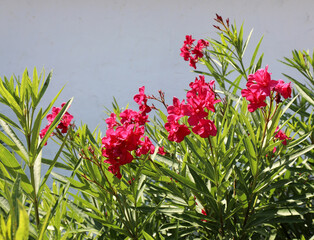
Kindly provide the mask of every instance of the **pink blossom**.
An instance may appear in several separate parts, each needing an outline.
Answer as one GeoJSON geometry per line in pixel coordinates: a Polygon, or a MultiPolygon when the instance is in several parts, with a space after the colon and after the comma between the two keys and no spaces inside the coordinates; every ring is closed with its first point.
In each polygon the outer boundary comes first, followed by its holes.
{"type": "Polygon", "coordinates": [[[246,99],[251,102],[250,103],[248,106],[248,108],[249,112],[253,112],[258,108],[262,108],[268,105],[266,104],[265,99],[266,101],[266,96],[264,92],[254,89],[255,90],[249,89],[243,89],[241,92],[242,96],[247,98],[246,99]]]}
{"type": "Polygon", "coordinates": [[[248,81],[246,85],[249,89],[258,91],[262,91],[266,96],[270,96],[270,92],[274,89],[278,82],[279,81],[273,80],[271,80],[270,73],[268,73],[268,66],[266,66],[265,69],[260,69],[255,72],[257,73],[251,74],[248,77],[248,81]]]}
{"type": "Polygon", "coordinates": [[[274,138],[277,139],[282,140],[282,144],[285,145],[287,145],[287,140],[292,139],[288,137],[287,136],[283,131],[279,130],[279,129],[278,125],[275,131],[276,134],[275,134],[274,138]]]}
{"type": "Polygon", "coordinates": [[[179,125],[178,120],[184,116],[188,116],[187,120],[189,125],[193,126],[192,131],[196,134],[200,135],[201,137],[206,138],[211,135],[212,136],[216,136],[217,130],[213,122],[207,119],[208,115],[208,111],[216,112],[215,111],[214,103],[215,104],[221,101],[217,100],[215,93],[213,90],[214,86],[214,81],[209,82],[211,83],[206,83],[204,76],[200,75],[196,80],[188,85],[192,88],[186,94],[187,101],[186,105],[184,99],[180,104],[180,101],[176,98],[173,99],[173,106],[168,106],[168,111],[169,115],[167,117],[168,123],[164,126],[169,133],[168,139],[172,141],[181,142],[184,138],[184,137],[190,133],[190,131],[186,125],[179,125]]]}
{"type": "Polygon", "coordinates": [[[183,141],[184,137],[190,134],[190,131],[187,126],[183,124],[181,125],[177,122],[169,122],[165,124],[165,128],[169,133],[168,139],[171,141],[179,142],[183,141]]]}
{"type": "Polygon", "coordinates": [[[276,85],[275,90],[276,91],[280,94],[286,99],[291,97],[291,93],[292,91],[291,86],[291,82],[287,83],[286,83],[282,80],[278,80],[278,84],[276,85]]]}
{"type": "Polygon", "coordinates": [[[173,114],[180,117],[183,117],[184,115],[185,109],[184,111],[186,104],[185,106],[185,101],[183,100],[180,104],[180,100],[178,98],[174,97],[173,98],[173,105],[168,106],[167,110],[168,114],[173,114]]]}
{"type": "Polygon", "coordinates": [[[195,40],[195,39],[192,38],[192,35],[186,35],[186,40],[184,42],[185,45],[192,45],[195,40]]]}
{"type": "Polygon", "coordinates": [[[196,64],[198,61],[200,57],[201,59],[204,55],[203,48],[207,47],[209,44],[210,43],[202,39],[198,40],[197,44],[194,47],[193,42],[196,40],[191,38],[193,37],[191,35],[187,35],[183,45],[180,50],[181,51],[180,56],[182,56],[183,57],[185,61],[189,61],[189,65],[194,68],[196,69],[196,64]]]}
{"type": "Polygon", "coordinates": [[[216,126],[215,126],[213,121],[205,119],[201,119],[197,125],[192,128],[192,131],[200,136],[200,137],[204,138],[208,138],[210,136],[216,136],[217,132],[217,130],[216,126]]]}
{"type": "Polygon", "coordinates": [[[155,148],[151,141],[150,140],[146,135],[144,138],[144,141],[140,141],[139,145],[141,145],[141,147],[136,150],[136,155],[139,156],[144,155],[149,153],[152,154],[154,153],[155,148]]]}
{"type": "Polygon", "coordinates": [[[159,147],[158,150],[158,154],[162,155],[166,155],[166,153],[164,149],[164,147],[159,147]]]}
{"type": "Polygon", "coordinates": [[[144,136],[145,130],[145,123],[148,122],[148,113],[152,110],[147,104],[148,96],[144,93],[145,89],[144,86],[139,89],[139,93],[134,96],[134,100],[139,106],[139,110],[138,112],[131,109],[127,109],[121,112],[118,117],[119,121],[118,123],[117,116],[113,113],[106,120],[108,128],[105,135],[102,139],[102,155],[106,158],[103,162],[110,164],[108,171],[114,174],[119,180],[122,176],[120,170],[120,166],[133,162],[134,155],[139,156],[146,154],[153,154],[155,147],[147,136],[144,136]]]}
{"type": "Polygon", "coordinates": [[[108,128],[112,128],[118,125],[117,121],[116,120],[116,115],[115,113],[111,113],[109,119],[108,117],[105,121],[107,124],[108,128]]]}
{"type": "Polygon", "coordinates": [[[143,86],[139,88],[139,94],[137,94],[134,96],[134,100],[137,104],[138,103],[140,111],[142,112],[140,113],[146,114],[150,112],[151,110],[151,108],[147,105],[147,101],[148,97],[147,96],[144,92],[145,90],[145,86],[143,86]]]}
{"type": "MultiPolygon", "coordinates": [[[[62,103],[61,108],[55,107],[52,108],[52,113],[47,115],[46,117],[48,121],[48,125],[44,126],[46,127],[40,131],[40,138],[42,139],[46,134],[50,126],[65,104],[66,103],[62,103]]],[[[72,120],[73,120],[73,116],[67,112],[65,112],[57,127],[57,128],[61,130],[61,133],[65,133],[67,132],[72,120]]],[[[46,141],[45,146],[47,143],[46,141]]],[[[53,134],[54,133],[50,134],[53,135],[53,134]]]]}

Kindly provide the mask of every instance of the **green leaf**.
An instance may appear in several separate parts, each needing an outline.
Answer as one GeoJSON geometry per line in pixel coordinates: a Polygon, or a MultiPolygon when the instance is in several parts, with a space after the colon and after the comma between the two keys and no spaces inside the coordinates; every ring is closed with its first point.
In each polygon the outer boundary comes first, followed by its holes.
{"type": "Polygon", "coordinates": [[[20,131],[23,132],[23,131],[20,127],[20,126],[16,124],[16,123],[6,116],[0,113],[0,119],[1,119],[7,123],[8,124],[14,127],[20,131]]]}
{"type": "Polygon", "coordinates": [[[38,240],[40,240],[44,239],[45,234],[44,236],[46,229],[47,231],[47,227],[51,216],[51,210],[49,207],[48,211],[47,211],[44,219],[40,226],[40,228],[38,240]]]}
{"type": "Polygon", "coordinates": [[[196,186],[198,186],[200,194],[201,193],[203,193],[209,196],[211,195],[206,185],[200,176],[191,168],[189,168],[190,171],[192,175],[195,182],[196,186]]]}
{"type": "MultiPolygon", "coordinates": [[[[51,211],[51,213],[49,209],[49,214],[46,215],[49,216],[47,220],[49,223],[51,219],[54,215],[58,208],[65,196],[70,186],[70,181],[68,181],[62,190],[62,192],[59,196],[59,197],[51,211]]],[[[76,174],[76,173],[80,167],[83,161],[83,158],[81,158],[76,164],[71,175],[71,180],[75,180],[73,179],[76,174]]]]}
{"type": "Polygon", "coordinates": [[[159,169],[166,174],[171,177],[178,181],[187,187],[196,191],[198,191],[199,190],[197,186],[191,181],[186,177],[184,177],[180,175],[175,173],[169,169],[167,168],[165,168],[161,166],[160,167],[159,169]]]}
{"type": "Polygon", "coordinates": [[[282,111],[281,115],[282,115],[288,110],[291,105],[299,95],[298,93],[294,98],[290,100],[288,104],[286,104],[284,109],[282,111]]]}
{"type": "Polygon", "coordinates": [[[10,210],[10,206],[9,201],[5,198],[1,196],[0,197],[0,207],[3,211],[4,210],[5,213],[8,214],[10,210]]]}
{"type": "Polygon", "coordinates": [[[244,136],[244,140],[243,142],[245,146],[247,155],[249,161],[252,174],[255,177],[257,173],[258,167],[256,156],[256,152],[249,136],[244,136]]]}
{"type": "Polygon", "coordinates": [[[258,43],[252,56],[249,69],[249,73],[254,73],[250,70],[252,70],[255,60],[257,54],[261,43],[263,39],[263,37],[261,37],[260,41],[258,43]]]}
{"type": "Polygon", "coordinates": [[[0,159],[3,164],[11,175],[15,178],[19,175],[21,176],[21,186],[26,193],[32,198],[32,193],[34,190],[27,176],[23,170],[21,166],[15,157],[1,144],[0,145],[0,159]]]}
{"type": "Polygon", "coordinates": [[[6,105],[8,105],[15,113],[20,120],[22,118],[23,112],[21,108],[16,100],[12,94],[7,90],[3,84],[3,82],[1,78],[0,79],[0,96],[2,96],[6,101],[6,105]]]}
{"type": "MultiPolygon", "coordinates": [[[[45,81],[38,94],[37,102],[36,102],[35,106],[37,106],[37,105],[40,101],[46,91],[48,87],[52,76],[52,72],[50,72],[47,77],[45,81]]],[[[50,109],[49,107],[45,110],[44,115],[44,117],[47,113],[50,109]],[[48,111],[47,110],[48,108],[48,111]]],[[[59,92],[55,98],[55,101],[61,92],[63,88],[59,91],[59,92]]],[[[52,106],[54,102],[53,100],[53,103],[48,106],[52,106]]]]}
{"type": "Polygon", "coordinates": [[[24,240],[28,240],[29,236],[29,220],[28,215],[24,207],[20,201],[18,201],[19,217],[19,221],[18,228],[16,232],[16,239],[24,240]]]}
{"type": "Polygon", "coordinates": [[[306,90],[306,88],[302,86],[303,87],[300,87],[300,83],[299,85],[295,85],[295,87],[303,98],[304,98],[313,106],[314,106],[313,93],[311,97],[307,88],[306,90]]]}
{"type": "MultiPolygon", "coordinates": [[[[59,96],[64,88],[63,86],[62,88],[57,94],[45,110],[42,116],[43,116],[43,118],[47,115],[51,108],[52,107],[59,96]]],[[[46,84],[45,82],[43,89],[44,91],[44,87],[46,86],[46,84]]],[[[47,86],[48,88],[48,85],[47,86]]]]}
{"type": "Polygon", "coordinates": [[[13,235],[15,235],[18,226],[19,216],[19,210],[17,206],[18,206],[18,202],[21,195],[20,188],[20,176],[18,175],[13,185],[11,197],[9,203],[10,201],[11,206],[10,207],[10,212],[12,219],[12,227],[13,235]]]}
{"type": "MultiPolygon", "coordinates": [[[[33,94],[35,97],[34,99],[37,99],[38,90],[39,86],[39,83],[40,79],[38,77],[37,70],[35,66],[33,70],[32,86],[32,90],[33,94]]],[[[35,105],[32,106],[35,107],[35,105]]]]}
{"type": "Polygon", "coordinates": [[[72,170],[72,168],[71,167],[57,161],[55,163],[55,159],[53,160],[48,159],[44,158],[42,158],[42,163],[51,166],[49,165],[55,164],[53,165],[57,168],[59,168],[67,170],[72,170]]]}
{"type": "Polygon", "coordinates": [[[289,159],[290,161],[295,159],[314,149],[314,144],[301,148],[301,150],[298,150],[291,153],[286,154],[285,158],[289,159]]]}
{"type": "Polygon", "coordinates": [[[41,163],[42,155],[42,151],[40,151],[36,158],[34,162],[34,164],[33,169],[31,166],[30,168],[31,172],[33,170],[34,177],[34,181],[35,193],[37,196],[39,189],[40,185],[41,173],[41,163]]]}
{"type": "Polygon", "coordinates": [[[154,238],[149,235],[149,234],[144,231],[143,230],[143,235],[145,239],[146,240],[154,240],[154,238]]]}
{"type": "Polygon", "coordinates": [[[29,82],[28,78],[27,69],[25,69],[25,70],[22,77],[20,88],[20,101],[24,103],[25,101],[26,103],[25,95],[26,97],[27,92],[28,80],[29,82]]]}
{"type": "Polygon", "coordinates": [[[20,140],[15,133],[8,124],[1,119],[0,120],[0,124],[5,132],[12,140],[18,148],[23,155],[21,156],[25,156],[23,158],[26,162],[27,164],[29,161],[29,156],[23,144],[20,140]]]}

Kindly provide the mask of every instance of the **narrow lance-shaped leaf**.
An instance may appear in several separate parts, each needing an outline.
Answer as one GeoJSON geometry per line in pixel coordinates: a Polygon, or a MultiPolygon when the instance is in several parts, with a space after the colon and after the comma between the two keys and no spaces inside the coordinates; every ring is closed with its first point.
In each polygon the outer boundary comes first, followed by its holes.
{"type": "Polygon", "coordinates": [[[16,239],[24,240],[28,240],[29,238],[29,218],[27,213],[24,207],[20,201],[18,201],[19,218],[19,222],[18,227],[16,233],[16,239]]]}
{"type": "Polygon", "coordinates": [[[29,161],[29,156],[26,150],[26,149],[21,141],[12,129],[6,122],[1,119],[0,120],[0,124],[5,132],[12,140],[16,145],[23,155],[23,158],[26,162],[27,164],[29,161]]]}
{"type": "Polygon", "coordinates": [[[11,175],[15,178],[16,178],[18,174],[20,175],[21,179],[21,186],[31,199],[32,199],[32,196],[33,188],[27,176],[23,170],[21,166],[15,157],[1,144],[0,145],[0,159],[3,164],[11,175]]]}
{"type": "MultiPolygon", "coordinates": [[[[51,79],[52,73],[50,72],[47,77],[38,94],[37,101],[36,99],[36,104],[33,106],[36,107],[37,105],[38,104],[45,93],[49,85],[51,79]]],[[[57,95],[58,97],[61,92],[63,88],[62,88],[57,95]]],[[[50,107],[47,112],[47,108],[45,111],[46,114],[50,109],[50,107]]],[[[52,103],[51,106],[53,105],[52,103]]],[[[44,115],[45,117],[45,114],[44,115]]]]}
{"type": "Polygon", "coordinates": [[[1,96],[6,100],[7,104],[15,113],[20,120],[23,114],[22,110],[18,103],[16,101],[12,94],[7,90],[3,84],[3,82],[1,78],[0,79],[0,96],[1,96]]]}
{"type": "Polygon", "coordinates": [[[0,113],[0,119],[1,119],[7,123],[8,124],[14,127],[19,130],[19,131],[23,133],[23,131],[20,127],[19,125],[18,125],[12,120],[6,116],[0,113]]]}
{"type": "MultiPolygon", "coordinates": [[[[36,157],[34,163],[34,168],[29,168],[35,172],[33,172],[34,176],[34,180],[35,194],[37,195],[40,185],[41,175],[41,165],[42,153],[42,149],[36,157]]],[[[38,137],[39,139],[39,136],[38,137]]]]}
{"type": "MultiPolygon", "coordinates": [[[[43,118],[47,115],[51,108],[52,107],[59,96],[64,88],[63,86],[62,89],[61,89],[50,103],[46,109],[45,109],[43,114],[42,116],[43,118]]],[[[44,87],[46,85],[45,83],[44,87]]]]}

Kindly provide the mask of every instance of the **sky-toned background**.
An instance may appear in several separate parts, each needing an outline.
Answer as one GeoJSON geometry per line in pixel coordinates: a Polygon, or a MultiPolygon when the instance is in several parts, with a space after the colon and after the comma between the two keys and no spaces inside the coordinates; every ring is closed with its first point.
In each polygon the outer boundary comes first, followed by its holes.
{"type": "MultiPolygon", "coordinates": [[[[236,21],[238,25],[244,22],[245,34],[254,28],[249,50],[257,43],[260,37],[264,35],[261,51],[265,53],[263,66],[268,65],[274,79],[282,78],[281,72],[289,72],[289,69],[277,61],[285,56],[291,56],[291,49],[309,49],[313,52],[314,44],[314,0],[267,0],[263,1],[247,0],[221,0],[217,1],[205,0],[188,1],[184,0],[171,1],[167,0],[62,0],[47,1],[43,0],[24,0],[8,1],[0,0],[0,28],[1,32],[0,57],[0,76],[21,75],[26,67],[31,71],[35,65],[40,70],[44,67],[47,72],[53,70],[52,82],[43,103],[47,105],[64,83],[66,86],[58,101],[58,105],[72,97],[74,101],[69,111],[75,117],[77,125],[87,122],[92,130],[98,125],[104,133],[104,107],[110,107],[114,95],[122,106],[131,102],[139,87],[145,85],[147,93],[155,93],[162,88],[170,99],[172,96],[183,97],[185,88],[189,82],[194,80],[195,74],[190,72],[191,68],[179,55],[182,44],[186,34],[191,34],[196,38],[217,37],[216,30],[213,28],[215,13],[221,14],[223,18],[229,17],[231,22],[236,21]]],[[[6,113],[6,109],[0,106],[0,111],[6,113]]]]}

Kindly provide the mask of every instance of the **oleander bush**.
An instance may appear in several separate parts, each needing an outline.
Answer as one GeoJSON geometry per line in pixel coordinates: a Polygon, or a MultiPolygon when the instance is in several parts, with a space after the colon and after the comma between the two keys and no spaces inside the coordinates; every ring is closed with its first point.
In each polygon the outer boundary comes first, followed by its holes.
{"type": "Polygon", "coordinates": [[[42,107],[42,100],[51,80],[51,72],[46,76],[43,70],[39,75],[35,68],[31,76],[26,69],[21,78],[3,78],[0,82],[0,102],[14,111],[15,119],[0,112],[0,239],[225,239],[309,239],[314,236],[313,217],[314,184],[313,179],[314,148],[313,121],[314,52],[293,50],[292,57],[283,58],[282,63],[296,70],[294,77],[283,73],[284,80],[271,78],[272,67],[263,64],[263,54],[259,54],[262,37],[251,56],[244,55],[252,33],[245,39],[243,35],[243,24],[240,28],[216,14],[216,24],[217,37],[196,40],[190,35],[186,36],[180,54],[196,74],[186,88],[186,99],[172,98],[172,102],[166,102],[166,89],[154,95],[145,93],[152,90],[141,86],[133,99],[138,105],[138,109],[121,108],[115,98],[103,126],[92,130],[85,124],[78,126],[73,122],[80,117],[71,115],[72,98],[58,107],[54,106],[62,88],[48,106],[42,107]],[[59,148],[53,156],[45,156],[45,149],[55,143],[59,148]],[[69,170],[69,175],[60,174],[60,169],[69,170]],[[45,173],[41,169],[43,165],[49,166],[45,173]],[[52,177],[52,186],[46,182],[52,177]]]}

